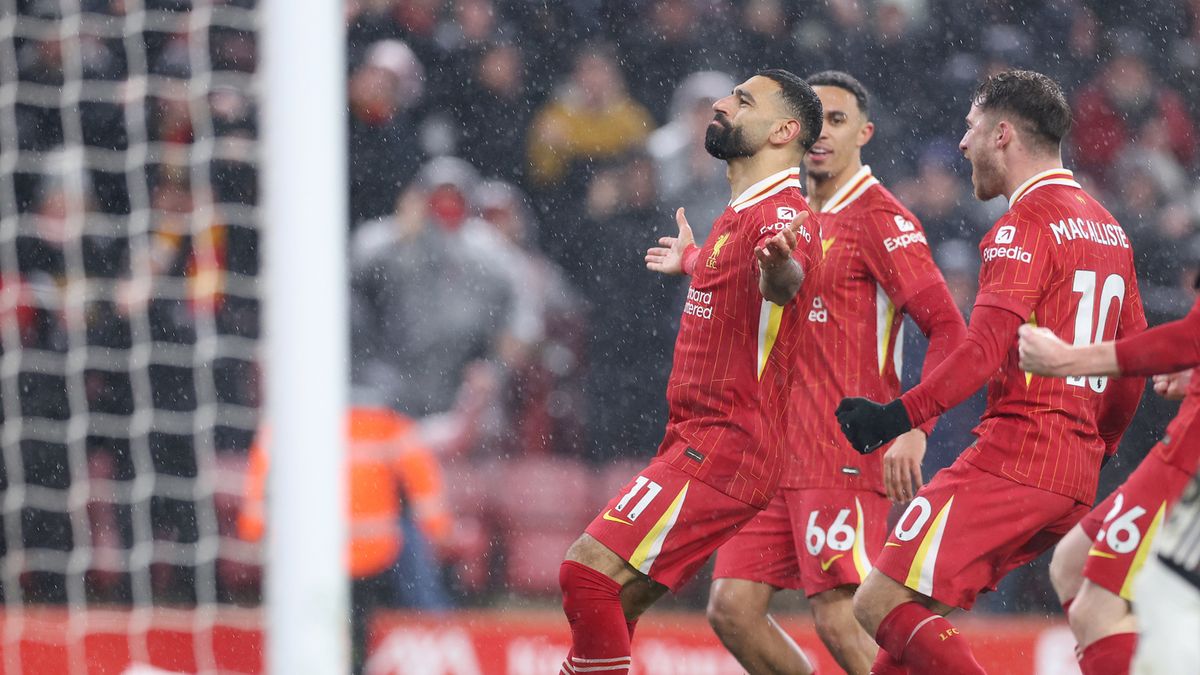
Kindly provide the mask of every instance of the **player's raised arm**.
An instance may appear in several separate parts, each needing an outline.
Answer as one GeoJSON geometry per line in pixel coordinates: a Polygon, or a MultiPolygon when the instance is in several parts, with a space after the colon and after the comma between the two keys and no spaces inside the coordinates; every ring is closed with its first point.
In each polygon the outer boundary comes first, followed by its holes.
{"type": "Polygon", "coordinates": [[[695,244],[693,232],[686,219],[683,207],[676,210],[676,220],[678,227],[678,235],[674,237],[660,237],[659,246],[648,249],[645,258],[647,268],[653,271],[671,275],[690,274],[697,258],[699,250],[695,244]]]}
{"type": "Polygon", "coordinates": [[[811,214],[806,211],[801,211],[790,224],[775,235],[765,241],[761,247],[754,249],[760,270],[759,287],[764,299],[778,305],[783,305],[791,301],[799,290],[804,280],[804,269],[793,257],[793,252],[797,246],[798,237],[802,231],[806,233],[805,224],[811,214]]]}
{"type": "Polygon", "coordinates": [[[1178,320],[1155,327],[1128,338],[1088,345],[1073,346],[1064,342],[1048,330],[1023,327],[1020,334],[1021,367],[1029,372],[1052,377],[1121,375],[1128,376],[1146,376],[1172,373],[1200,366],[1200,299],[1187,315],[1178,320]]]}

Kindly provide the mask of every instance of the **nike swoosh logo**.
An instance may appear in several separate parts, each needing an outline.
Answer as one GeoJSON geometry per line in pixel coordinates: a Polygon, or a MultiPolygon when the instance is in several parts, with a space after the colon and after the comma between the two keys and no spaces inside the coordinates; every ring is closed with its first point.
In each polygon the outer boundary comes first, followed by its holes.
{"type": "Polygon", "coordinates": [[[833,556],[827,560],[820,562],[820,566],[823,572],[827,572],[830,566],[838,559],[844,556],[844,554],[839,554],[834,556],[833,556]]]}
{"type": "Polygon", "coordinates": [[[1088,552],[1088,556],[1093,556],[1111,559],[1116,559],[1117,555],[1110,553],[1105,552],[1094,549],[1090,549],[1088,552]]]}
{"type": "Polygon", "coordinates": [[[902,544],[892,542],[888,542],[885,544],[885,548],[888,547],[900,547],[901,545],[902,544]]]}
{"type": "Polygon", "coordinates": [[[616,516],[611,515],[611,509],[606,512],[602,516],[604,520],[615,522],[631,526],[634,524],[630,521],[626,520],[616,516]]]}

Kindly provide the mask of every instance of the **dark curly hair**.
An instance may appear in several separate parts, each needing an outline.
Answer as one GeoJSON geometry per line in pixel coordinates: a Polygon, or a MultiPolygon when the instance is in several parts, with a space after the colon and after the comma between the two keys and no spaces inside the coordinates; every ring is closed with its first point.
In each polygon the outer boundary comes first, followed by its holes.
{"type": "Polygon", "coordinates": [[[843,71],[829,70],[810,75],[805,79],[810,86],[830,86],[840,88],[854,96],[858,109],[866,119],[870,119],[870,94],[863,84],[853,76],[843,71]]]}
{"type": "Polygon", "coordinates": [[[972,101],[981,111],[1001,111],[1012,114],[1022,122],[1030,137],[1044,149],[1057,151],[1072,126],[1072,114],[1068,103],[1059,84],[1049,77],[1038,72],[1022,70],[1009,70],[988,77],[977,88],[972,101]]]}
{"type": "Polygon", "coordinates": [[[820,100],[811,86],[800,77],[784,69],[767,69],[755,74],[770,79],[780,85],[781,95],[789,111],[802,124],[802,133],[799,141],[806,153],[820,137],[823,121],[823,109],[820,100]]]}

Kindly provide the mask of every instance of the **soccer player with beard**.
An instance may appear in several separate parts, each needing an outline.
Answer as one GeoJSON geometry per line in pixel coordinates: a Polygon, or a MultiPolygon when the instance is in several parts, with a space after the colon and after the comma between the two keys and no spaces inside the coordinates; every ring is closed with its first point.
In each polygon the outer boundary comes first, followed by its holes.
{"type": "Polygon", "coordinates": [[[1022,369],[1039,375],[1083,380],[1117,376],[1155,376],[1155,390],[1168,397],[1187,391],[1182,405],[1161,439],[1124,483],[1067,534],[1056,548],[1051,564],[1051,577],[1080,647],[1080,667],[1084,675],[1127,673],[1138,641],[1138,624],[1133,605],[1135,585],[1169,508],[1177,501],[1200,464],[1200,379],[1189,370],[1200,364],[1200,299],[1185,318],[1153,328],[1126,340],[1089,345],[1065,343],[1046,328],[1021,327],[1019,349],[1022,369]]]}
{"type": "Polygon", "coordinates": [[[675,589],[691,577],[716,549],[771,501],[785,464],[784,434],[799,325],[812,296],[807,279],[821,258],[820,230],[800,190],[799,163],[821,132],[821,102],[805,81],[784,70],[766,70],[747,80],[713,105],[715,116],[706,133],[705,148],[726,163],[733,198],[702,246],[696,246],[682,209],[677,212],[678,236],[663,238],[645,254],[648,269],[667,274],[689,274],[692,278],[679,328],[667,392],[670,418],[656,457],[614,497],[567,552],[560,569],[563,607],[571,627],[572,647],[560,670],[564,674],[608,675],[628,672],[631,662],[631,641],[637,618],[668,589],[675,589]]]}
{"type": "Polygon", "coordinates": [[[917,386],[884,406],[864,398],[845,398],[836,411],[842,430],[855,448],[864,454],[966,399],[986,382],[989,402],[975,432],[979,439],[921,489],[899,521],[854,600],[855,615],[882,648],[872,673],[983,673],[963,635],[944,616],[955,608],[970,609],[979,593],[991,589],[1011,570],[1032,560],[1062,538],[1091,509],[1102,460],[1114,450],[1140,399],[1141,381],[1133,378],[1068,380],[1030,375],[1018,367],[1017,334],[1020,324],[1033,323],[1085,344],[1142,332],[1145,324],[1128,238],[1112,216],[1082,188],[1062,166],[1060,145],[1071,124],[1070,109],[1058,85],[1046,76],[1028,71],[1006,71],[986,78],[975,93],[960,148],[971,164],[976,198],[1008,197],[1009,209],[982,239],[979,289],[966,340],[917,386]]]}
{"type": "Polygon", "coordinates": [[[862,164],[861,149],[872,138],[868,92],[853,76],[832,70],[806,78],[821,99],[825,119],[820,138],[805,158],[809,202],[820,214],[825,261],[814,276],[816,295],[803,323],[796,356],[796,385],[790,398],[788,446],[794,459],[770,505],[718,551],[708,613],[715,632],[750,674],[812,672],[800,649],[768,615],[769,600],[778,589],[803,589],[811,603],[817,632],[845,672],[866,675],[878,649],[853,616],[852,597],[885,540],[889,500],[908,501],[922,482],[920,466],[932,420],[897,439],[887,453],[864,456],[855,452],[839,431],[833,412],[841,397],[855,395],[887,400],[900,393],[900,325],[907,312],[931,340],[924,367],[928,373],[962,340],[966,327],[935,263],[918,220],[862,164]]]}

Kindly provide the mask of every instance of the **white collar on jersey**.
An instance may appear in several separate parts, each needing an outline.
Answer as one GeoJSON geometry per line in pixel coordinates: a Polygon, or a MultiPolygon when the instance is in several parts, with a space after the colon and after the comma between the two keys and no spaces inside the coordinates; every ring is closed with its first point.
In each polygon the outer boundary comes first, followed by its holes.
{"type": "Polygon", "coordinates": [[[821,208],[820,213],[838,213],[864,193],[871,187],[879,182],[873,175],[869,165],[863,165],[844,185],[840,187],[828,201],[821,208]]]}
{"type": "Polygon", "coordinates": [[[789,187],[801,188],[798,166],[780,171],[755,183],[747,189],[739,196],[729,203],[735,212],[740,212],[768,198],[789,187]]]}
{"type": "Polygon", "coordinates": [[[1078,188],[1083,187],[1073,179],[1073,172],[1064,168],[1055,168],[1037,174],[1031,177],[1015,190],[1009,198],[1009,205],[1010,209],[1022,198],[1039,187],[1047,185],[1063,185],[1078,188]]]}

